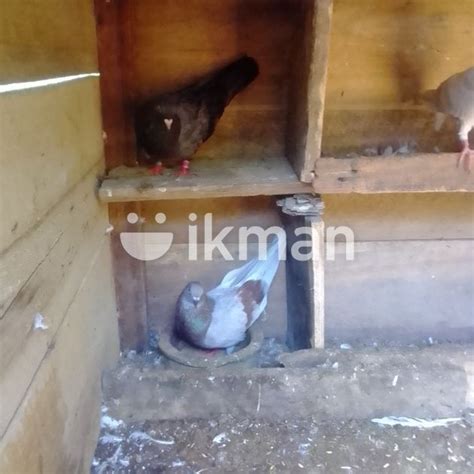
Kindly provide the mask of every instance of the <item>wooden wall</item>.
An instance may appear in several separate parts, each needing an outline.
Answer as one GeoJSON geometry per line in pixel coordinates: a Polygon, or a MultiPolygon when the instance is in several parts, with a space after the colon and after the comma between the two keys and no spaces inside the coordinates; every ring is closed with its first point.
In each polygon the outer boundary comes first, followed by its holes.
{"type": "Polygon", "coordinates": [[[355,240],[355,261],[345,261],[342,244],[337,245],[335,262],[326,262],[326,325],[328,339],[350,342],[419,342],[430,338],[441,340],[474,340],[474,195],[466,193],[453,194],[441,193],[437,194],[424,194],[323,196],[326,205],[325,218],[326,226],[347,226],[353,228],[355,240]]]}
{"type": "MultiPolygon", "coordinates": [[[[98,78],[90,78],[57,85],[17,92],[0,94],[0,213],[2,220],[0,232],[0,395],[2,408],[0,412],[0,471],[5,473],[42,472],[88,472],[98,430],[100,401],[100,377],[102,369],[113,364],[119,354],[114,290],[109,243],[107,208],[96,199],[97,178],[103,171],[103,149],[98,78]],[[37,313],[43,315],[47,330],[34,329],[34,320],[37,313]]],[[[72,0],[66,3],[53,0],[39,2],[1,2],[0,55],[0,84],[97,71],[94,20],[91,1],[87,0],[72,0]]]]}
{"type": "MultiPolygon", "coordinates": [[[[357,195],[324,195],[326,225],[347,225],[353,228],[357,242],[355,262],[344,262],[339,254],[335,262],[326,264],[326,321],[329,336],[350,339],[418,339],[422,337],[473,338],[474,276],[474,196],[467,193],[439,194],[357,195]]],[[[366,147],[397,146],[411,140],[417,142],[420,150],[433,151],[435,147],[448,151],[458,150],[456,122],[448,120],[439,134],[433,130],[433,113],[419,109],[414,100],[420,91],[435,87],[445,78],[474,64],[474,30],[472,26],[474,7],[471,0],[460,0],[454,4],[444,0],[359,0],[335,0],[334,5],[322,150],[327,156],[363,151],[366,147]]]]}
{"type": "Polygon", "coordinates": [[[418,95],[424,90],[435,87],[446,78],[474,64],[474,30],[473,26],[474,8],[471,0],[459,0],[454,3],[444,0],[391,0],[387,1],[371,0],[334,0],[334,5],[323,138],[323,151],[326,156],[362,151],[368,147],[392,145],[396,147],[407,142],[417,143],[419,151],[431,152],[437,147],[442,151],[454,151],[458,148],[454,121],[448,120],[439,134],[433,130],[433,114],[423,110],[415,103],[418,95]]]}

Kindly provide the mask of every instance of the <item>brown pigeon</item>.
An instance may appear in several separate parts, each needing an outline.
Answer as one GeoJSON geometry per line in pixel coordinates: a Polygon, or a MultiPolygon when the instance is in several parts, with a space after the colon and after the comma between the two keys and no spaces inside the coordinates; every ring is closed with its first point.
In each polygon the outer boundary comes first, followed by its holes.
{"type": "Polygon", "coordinates": [[[184,175],[189,167],[189,158],[195,153],[199,146],[211,136],[219,119],[232,98],[250,84],[256,77],[259,71],[257,62],[249,56],[243,56],[216,72],[212,73],[196,83],[174,92],[163,94],[148,100],[137,109],[135,116],[135,130],[138,147],[144,152],[145,160],[149,165],[157,165],[153,169],[155,173],[161,172],[161,164],[173,165],[179,161],[183,162],[181,169],[184,175]]]}
{"type": "Polygon", "coordinates": [[[466,171],[470,170],[470,160],[474,152],[469,146],[469,141],[468,137],[469,133],[474,126],[474,66],[451,76],[439,85],[437,89],[426,91],[423,96],[435,109],[439,113],[453,116],[459,119],[460,123],[459,136],[463,148],[458,160],[458,165],[463,164],[466,171]]]}
{"type": "Polygon", "coordinates": [[[268,292],[279,265],[279,238],[269,246],[265,260],[253,259],[243,266],[228,273],[217,287],[206,293],[200,283],[194,282],[187,284],[178,299],[176,312],[175,327],[176,336],[199,348],[206,349],[231,348],[244,340],[247,329],[256,321],[266,308],[268,292]]]}

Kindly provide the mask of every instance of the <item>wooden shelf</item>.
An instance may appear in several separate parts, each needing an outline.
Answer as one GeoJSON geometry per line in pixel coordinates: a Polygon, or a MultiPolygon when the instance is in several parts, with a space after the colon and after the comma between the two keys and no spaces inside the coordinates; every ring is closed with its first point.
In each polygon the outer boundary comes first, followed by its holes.
{"type": "Polygon", "coordinates": [[[99,190],[99,197],[104,202],[122,202],[160,200],[210,198],[232,196],[278,195],[306,192],[312,192],[311,184],[301,183],[290,165],[284,157],[274,157],[259,159],[195,159],[191,165],[191,175],[177,178],[175,170],[167,170],[163,176],[150,176],[147,168],[121,166],[112,170],[103,181],[99,190]]]}
{"type": "Polygon", "coordinates": [[[353,158],[322,158],[317,161],[315,176],[313,182],[314,192],[322,194],[353,193],[368,193],[437,192],[474,192],[474,173],[468,173],[464,169],[455,167],[459,153],[441,153],[439,154],[418,154],[410,155],[366,157],[362,156],[353,158]]]}

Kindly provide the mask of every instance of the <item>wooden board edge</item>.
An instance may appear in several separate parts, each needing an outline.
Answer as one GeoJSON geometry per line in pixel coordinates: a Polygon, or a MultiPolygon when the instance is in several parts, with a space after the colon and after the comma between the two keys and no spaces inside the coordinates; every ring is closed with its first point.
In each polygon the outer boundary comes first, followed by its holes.
{"type": "Polygon", "coordinates": [[[313,185],[313,192],[323,194],[358,193],[364,194],[383,193],[460,192],[474,192],[474,175],[456,167],[456,163],[459,155],[455,153],[441,153],[439,154],[420,154],[385,157],[381,156],[373,157],[337,158],[321,158],[317,163],[313,185]]]}
{"type": "Polygon", "coordinates": [[[307,93],[308,97],[308,127],[307,132],[304,165],[299,176],[302,182],[310,183],[313,180],[316,161],[320,158],[321,153],[323,126],[326,92],[326,86],[328,73],[329,51],[333,6],[333,0],[315,0],[312,34],[311,40],[313,43],[313,48],[309,68],[308,89],[307,93]]]}
{"type": "Polygon", "coordinates": [[[302,183],[298,181],[285,183],[272,183],[270,184],[260,183],[245,185],[223,185],[201,186],[197,185],[188,187],[174,187],[164,188],[158,187],[148,188],[141,191],[127,184],[128,179],[123,178],[123,187],[117,186],[117,179],[104,180],[99,190],[98,194],[101,201],[106,203],[121,202],[130,202],[168,200],[201,199],[227,197],[258,196],[264,196],[281,195],[299,193],[312,192],[311,184],[306,183],[302,183]],[[113,182],[113,186],[109,185],[113,182]]]}

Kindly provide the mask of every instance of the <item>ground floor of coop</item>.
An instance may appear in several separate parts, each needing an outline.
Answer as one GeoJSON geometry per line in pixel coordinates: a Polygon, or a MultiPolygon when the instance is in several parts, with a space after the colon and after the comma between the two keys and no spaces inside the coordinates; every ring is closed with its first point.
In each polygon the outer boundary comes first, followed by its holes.
{"type": "Polygon", "coordinates": [[[415,473],[424,472],[465,473],[472,471],[474,440],[472,405],[474,393],[474,371],[472,347],[447,344],[422,348],[353,350],[300,351],[281,358],[283,367],[268,369],[249,369],[242,365],[208,371],[166,367],[156,356],[136,356],[122,360],[117,369],[104,378],[105,401],[102,408],[101,431],[92,466],[92,473],[220,473],[224,472],[241,473],[253,472],[314,473],[361,472],[415,473]],[[394,422],[411,426],[389,426],[394,422]]]}

